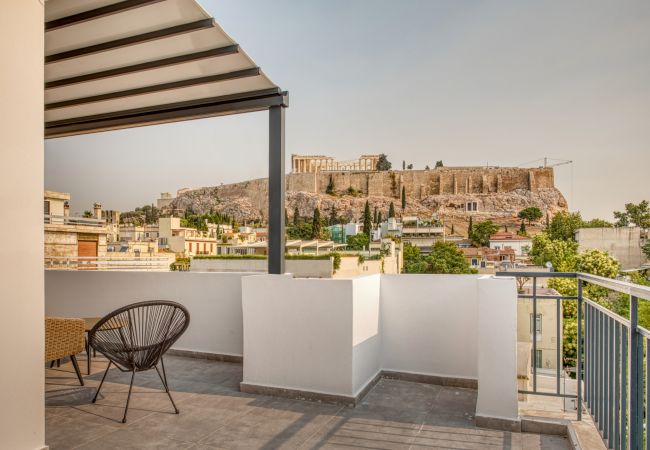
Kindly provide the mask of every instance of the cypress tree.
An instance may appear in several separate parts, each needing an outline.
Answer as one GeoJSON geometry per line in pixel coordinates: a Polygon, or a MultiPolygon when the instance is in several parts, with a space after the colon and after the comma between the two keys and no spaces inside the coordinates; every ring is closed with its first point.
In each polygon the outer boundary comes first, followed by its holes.
{"type": "Polygon", "coordinates": [[[374,208],[373,219],[373,223],[376,224],[378,223],[378,210],[376,205],[374,208]]]}
{"type": "Polygon", "coordinates": [[[452,223],[451,226],[451,235],[454,235],[455,233],[454,223],[452,223]]]}
{"type": "Polygon", "coordinates": [[[402,186],[402,193],[401,198],[402,206],[402,210],[404,210],[406,206],[406,201],[405,186],[402,186]]]}
{"type": "Polygon", "coordinates": [[[294,225],[298,225],[300,218],[299,211],[297,206],[295,206],[294,209],[293,219],[293,223],[294,225]]]}
{"type": "Polygon", "coordinates": [[[322,233],[322,225],[320,213],[318,206],[314,210],[313,214],[312,225],[312,239],[320,239],[320,237],[322,233]]]}
{"type": "Polygon", "coordinates": [[[330,225],[335,225],[337,222],[337,213],[335,208],[333,206],[330,210],[330,217],[329,219],[330,225]]]}
{"type": "Polygon", "coordinates": [[[391,202],[389,207],[389,211],[388,216],[390,218],[394,218],[395,216],[395,211],[394,204],[395,203],[391,202]]]}
{"type": "Polygon", "coordinates": [[[473,219],[471,215],[469,219],[468,232],[468,239],[471,239],[471,237],[473,233],[473,219]]]}
{"type": "Polygon", "coordinates": [[[326,189],[326,193],[330,195],[333,195],[334,191],[334,185],[332,175],[330,175],[329,182],[326,189]]]}
{"type": "Polygon", "coordinates": [[[363,222],[364,229],[364,233],[370,237],[371,236],[372,224],[372,219],[369,205],[368,201],[366,201],[364,209],[363,222]]]}
{"type": "Polygon", "coordinates": [[[546,222],[545,220],[546,230],[550,229],[549,228],[550,222],[548,211],[546,214],[546,222]]]}
{"type": "Polygon", "coordinates": [[[381,211],[378,214],[378,216],[377,223],[380,224],[383,222],[382,214],[381,211]]]}
{"type": "Polygon", "coordinates": [[[519,233],[521,235],[525,235],[526,233],[526,227],[523,219],[520,226],[519,233]]]}

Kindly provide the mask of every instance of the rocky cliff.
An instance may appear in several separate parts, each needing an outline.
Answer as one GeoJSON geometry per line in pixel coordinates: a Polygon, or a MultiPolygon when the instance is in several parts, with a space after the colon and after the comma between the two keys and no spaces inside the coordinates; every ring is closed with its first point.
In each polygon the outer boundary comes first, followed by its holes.
{"type": "MultiPolygon", "coordinates": [[[[464,232],[470,215],[477,221],[491,219],[502,224],[516,224],[519,220],[515,217],[520,210],[535,205],[550,216],[567,209],[567,203],[560,191],[554,185],[553,171],[549,168],[530,169],[510,168],[439,168],[432,170],[415,171],[304,173],[287,175],[286,182],[287,190],[286,197],[288,214],[291,219],[296,206],[301,216],[311,216],[315,207],[319,207],[323,217],[329,217],[333,208],[337,215],[348,220],[361,217],[365,203],[369,202],[372,209],[377,207],[385,218],[392,201],[398,214],[429,217],[437,213],[450,229],[452,222],[457,233],[464,232]],[[477,202],[477,212],[466,212],[467,202],[477,202]],[[401,193],[403,189],[406,195],[406,208],[401,211],[401,193]]],[[[267,213],[268,184],[266,179],[257,179],[233,184],[191,190],[183,193],[173,201],[170,207],[177,209],[188,209],[196,213],[214,211],[230,215],[239,222],[265,220],[267,213]]]]}

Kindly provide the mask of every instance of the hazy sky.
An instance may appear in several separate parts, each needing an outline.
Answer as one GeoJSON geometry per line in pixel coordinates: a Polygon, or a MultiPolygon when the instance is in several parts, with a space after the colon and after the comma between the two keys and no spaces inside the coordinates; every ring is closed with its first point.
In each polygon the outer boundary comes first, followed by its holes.
{"type": "MultiPolygon", "coordinates": [[[[200,2],[278,85],[290,92],[290,107],[287,111],[287,171],[291,153],[324,154],[350,160],[362,153],[386,153],[396,168],[405,160],[419,169],[440,159],[447,165],[493,165],[514,166],[545,156],[575,161],[556,169],[556,181],[573,209],[582,211],[583,216],[610,218],[613,209],[622,209],[624,202],[650,199],[650,1],[481,1],[275,0],[204,0],[200,2]]],[[[91,208],[92,201],[101,201],[105,208],[124,210],[155,201],[160,192],[232,182],[267,176],[267,113],[256,113],[46,141],[46,189],[70,192],[73,212],[91,208]]]]}

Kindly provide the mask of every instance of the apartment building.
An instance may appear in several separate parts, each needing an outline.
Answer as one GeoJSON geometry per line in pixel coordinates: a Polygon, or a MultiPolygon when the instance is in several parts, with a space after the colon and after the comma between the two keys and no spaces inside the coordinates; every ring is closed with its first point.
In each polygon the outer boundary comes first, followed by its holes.
{"type": "Polygon", "coordinates": [[[44,191],[44,228],[45,256],[46,266],[51,266],[63,264],[69,264],[71,260],[76,260],[85,258],[89,259],[106,256],[107,246],[107,230],[106,223],[102,216],[101,203],[94,203],[93,217],[76,217],[70,216],[70,193],[44,191]]]}
{"type": "MultiPolygon", "coordinates": [[[[533,351],[536,351],[536,360],[537,368],[544,369],[557,369],[557,349],[558,331],[559,329],[560,357],[562,354],[562,345],[563,327],[561,309],[558,317],[557,301],[553,299],[537,298],[536,318],[533,314],[533,300],[520,298],[517,303],[517,342],[531,343],[531,366],[533,362],[533,351]],[[536,348],[532,350],[533,336],[536,340],[536,348]]],[[[545,296],[560,295],[555,289],[546,288],[537,288],[537,294],[541,297],[545,296]]],[[[532,288],[526,288],[523,293],[532,295],[532,288]]]]}
{"type": "Polygon", "coordinates": [[[209,224],[207,231],[202,231],[192,228],[181,226],[181,219],[177,217],[165,217],[159,219],[158,228],[158,240],[159,248],[178,254],[186,256],[205,255],[216,255],[217,243],[217,225],[209,224]]]}
{"type": "Polygon", "coordinates": [[[521,236],[511,232],[500,232],[491,236],[489,242],[489,247],[493,249],[502,250],[509,248],[513,249],[516,257],[525,257],[532,247],[532,239],[527,236],[521,236]]]}

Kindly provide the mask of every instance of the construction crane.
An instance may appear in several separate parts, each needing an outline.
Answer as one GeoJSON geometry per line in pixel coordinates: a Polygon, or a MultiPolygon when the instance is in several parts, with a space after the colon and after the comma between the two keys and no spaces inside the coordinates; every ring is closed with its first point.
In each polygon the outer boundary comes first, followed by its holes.
{"type": "Polygon", "coordinates": [[[567,164],[571,164],[574,162],[571,160],[558,159],[554,158],[544,157],[535,160],[520,164],[517,167],[527,166],[541,162],[544,164],[539,167],[550,167],[550,168],[559,166],[567,164]]]}
{"type": "Polygon", "coordinates": [[[539,167],[552,168],[564,165],[570,164],[571,169],[570,174],[570,204],[573,205],[574,176],[573,171],[573,161],[571,160],[558,159],[554,158],[544,157],[529,162],[518,165],[517,167],[529,166],[533,164],[538,164],[542,161],[543,165],[539,167]]]}

